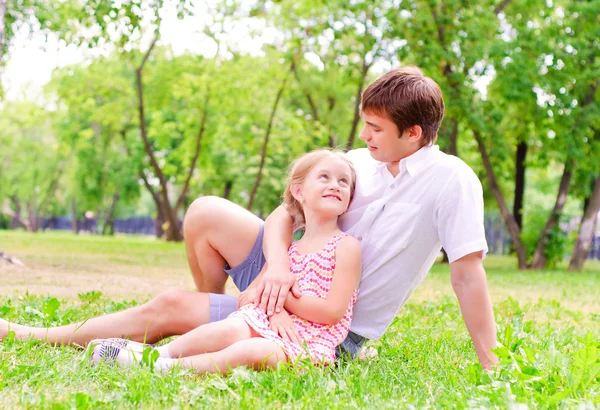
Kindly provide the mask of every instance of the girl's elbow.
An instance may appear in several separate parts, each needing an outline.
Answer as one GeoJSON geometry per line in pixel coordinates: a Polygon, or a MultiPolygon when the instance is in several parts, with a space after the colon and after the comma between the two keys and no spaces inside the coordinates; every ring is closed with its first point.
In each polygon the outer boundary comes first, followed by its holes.
{"type": "Polygon", "coordinates": [[[343,317],[345,313],[345,310],[341,311],[340,311],[334,310],[336,311],[331,311],[327,318],[327,323],[325,324],[332,326],[340,322],[343,317]]]}

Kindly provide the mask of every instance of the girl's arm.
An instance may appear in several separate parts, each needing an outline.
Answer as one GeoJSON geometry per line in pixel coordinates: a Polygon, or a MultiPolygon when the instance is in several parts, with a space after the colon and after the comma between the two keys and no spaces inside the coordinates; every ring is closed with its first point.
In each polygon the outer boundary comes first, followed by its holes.
{"type": "Polygon", "coordinates": [[[256,290],[253,302],[269,315],[280,311],[290,290],[299,298],[300,294],[295,281],[295,276],[290,273],[288,250],[292,240],[293,232],[293,220],[285,206],[281,205],[271,213],[265,222],[264,228],[263,251],[269,267],[263,273],[260,280],[256,281],[256,290]]]}
{"type": "Polygon", "coordinates": [[[338,244],[336,251],[336,266],[333,277],[331,287],[325,299],[306,295],[299,299],[290,294],[288,295],[284,306],[286,310],[298,316],[310,321],[327,325],[333,325],[340,321],[345,313],[354,291],[358,286],[360,280],[361,268],[361,250],[359,240],[350,236],[341,239],[338,244]]]}

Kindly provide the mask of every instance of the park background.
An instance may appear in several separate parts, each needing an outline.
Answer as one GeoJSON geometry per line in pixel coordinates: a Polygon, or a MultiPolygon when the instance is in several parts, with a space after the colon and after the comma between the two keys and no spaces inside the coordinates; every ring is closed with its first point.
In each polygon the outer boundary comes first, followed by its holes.
{"type": "MultiPolygon", "coordinates": [[[[29,1],[0,0],[0,251],[6,252],[0,268],[0,317],[50,326],[134,305],[169,287],[193,288],[185,264],[181,224],[186,208],[198,196],[217,195],[231,200],[264,218],[279,204],[289,162],[299,154],[318,147],[360,148],[360,94],[371,81],[390,69],[413,63],[441,85],[447,109],[438,140],[441,149],[466,161],[482,181],[486,207],[486,231],[492,254],[486,261],[502,346],[500,371],[491,376],[480,372],[448,280],[448,266],[439,261],[383,340],[374,345],[381,355],[374,364],[352,364],[332,372],[311,373],[300,383],[295,372],[263,376],[250,373],[221,382],[210,377],[194,401],[233,406],[319,404],[321,399],[310,383],[326,383],[339,400],[325,402],[337,406],[414,405],[503,406],[522,402],[531,406],[598,405],[600,362],[598,357],[600,266],[600,239],[597,220],[600,207],[600,109],[598,91],[600,72],[600,1],[463,0],[288,1],[29,1]],[[249,398],[243,392],[283,377],[281,392],[249,398]],[[368,370],[375,371],[371,385],[353,385],[368,370]],[[424,380],[423,365],[433,366],[424,380]],[[15,256],[27,266],[12,265],[15,256]],[[233,386],[243,393],[228,395],[233,386]],[[283,394],[287,382],[292,394],[283,394]]],[[[106,383],[128,383],[126,375],[80,368],[73,379],[58,371],[58,384],[40,376],[39,361],[50,361],[53,352],[10,341],[0,357],[0,398],[21,406],[100,406],[115,398],[81,382],[90,374],[106,383]],[[35,374],[40,379],[25,393],[17,393],[20,384],[35,374]]],[[[181,394],[171,392],[158,399],[140,387],[118,397],[112,405],[139,406],[153,397],[166,405],[180,404],[181,394]]],[[[133,377],[143,385],[151,376],[141,371],[133,377]]],[[[59,351],[68,359],[77,355],[68,349],[59,351]]]]}

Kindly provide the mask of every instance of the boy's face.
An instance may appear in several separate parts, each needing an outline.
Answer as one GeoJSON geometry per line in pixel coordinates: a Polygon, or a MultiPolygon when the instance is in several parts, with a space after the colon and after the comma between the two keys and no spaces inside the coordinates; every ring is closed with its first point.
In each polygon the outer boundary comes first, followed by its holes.
{"type": "Polygon", "coordinates": [[[362,117],[365,123],[359,134],[359,138],[366,142],[368,150],[374,159],[385,163],[396,163],[417,151],[421,147],[409,135],[411,130],[406,130],[401,137],[397,127],[390,119],[371,113],[363,112],[362,117]]]}

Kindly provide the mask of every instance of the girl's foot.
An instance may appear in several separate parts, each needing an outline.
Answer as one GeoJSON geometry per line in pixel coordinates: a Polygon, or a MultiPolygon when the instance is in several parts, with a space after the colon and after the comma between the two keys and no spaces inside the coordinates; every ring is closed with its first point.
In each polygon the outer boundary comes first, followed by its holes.
{"type": "Polygon", "coordinates": [[[120,338],[110,338],[106,339],[95,339],[90,341],[89,345],[94,347],[103,343],[113,343],[126,349],[136,352],[142,353],[145,349],[150,348],[155,348],[155,344],[147,344],[120,338]]]}
{"type": "MultiPolygon", "coordinates": [[[[93,348],[91,359],[94,364],[98,364],[101,362],[106,362],[110,364],[118,363],[125,366],[138,365],[142,364],[144,348],[154,345],[146,345],[142,343],[129,341],[124,339],[112,338],[114,339],[99,339],[95,340],[90,343],[90,348],[93,348]]],[[[168,370],[178,361],[159,357],[154,363],[154,368],[161,370],[168,370]]]]}
{"type": "Polygon", "coordinates": [[[114,339],[97,339],[90,342],[89,348],[93,349],[91,359],[95,365],[101,362],[106,362],[110,364],[119,363],[124,365],[139,364],[141,363],[143,355],[143,349],[135,345],[130,341],[123,339],[112,338],[114,339]]]}

